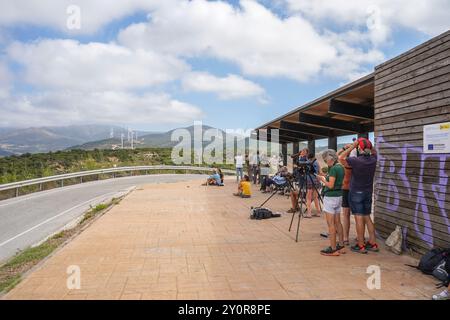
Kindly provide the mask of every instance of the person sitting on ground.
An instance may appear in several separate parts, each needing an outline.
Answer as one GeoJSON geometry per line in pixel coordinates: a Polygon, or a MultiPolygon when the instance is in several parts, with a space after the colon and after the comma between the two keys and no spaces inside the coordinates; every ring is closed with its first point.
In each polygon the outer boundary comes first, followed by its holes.
{"type": "Polygon", "coordinates": [[[327,176],[317,176],[324,186],[323,195],[323,210],[324,210],[327,223],[330,242],[330,246],[320,251],[320,254],[328,256],[338,256],[342,253],[345,253],[343,242],[343,228],[341,223],[340,216],[342,201],[342,185],[345,173],[342,165],[338,163],[338,157],[335,150],[329,149],[322,153],[322,158],[329,167],[327,176]],[[339,243],[336,240],[338,235],[339,243]]]}
{"type": "Polygon", "coordinates": [[[339,156],[340,161],[346,166],[352,167],[352,173],[350,183],[349,201],[351,212],[355,217],[358,242],[355,246],[351,247],[352,252],[367,253],[367,250],[377,252],[379,248],[376,242],[374,223],[371,218],[373,187],[373,183],[377,160],[377,156],[376,151],[372,148],[372,144],[367,138],[359,138],[347,149],[339,156]],[[354,149],[358,149],[358,157],[348,157],[354,149]],[[369,239],[366,243],[364,237],[366,226],[369,234],[369,239]]]}
{"type": "Polygon", "coordinates": [[[251,186],[250,179],[248,175],[244,175],[243,179],[240,182],[238,186],[238,192],[233,194],[234,196],[238,196],[242,198],[250,198],[251,196],[251,186]]]}
{"type": "Polygon", "coordinates": [[[224,185],[221,179],[220,174],[219,174],[217,169],[213,169],[213,174],[207,178],[207,182],[201,185],[211,185],[222,186],[224,185]]]}

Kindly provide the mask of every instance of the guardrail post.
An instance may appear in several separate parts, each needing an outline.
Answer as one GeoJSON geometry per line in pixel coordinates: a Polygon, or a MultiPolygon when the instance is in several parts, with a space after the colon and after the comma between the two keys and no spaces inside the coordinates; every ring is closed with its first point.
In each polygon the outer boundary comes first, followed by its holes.
{"type": "Polygon", "coordinates": [[[19,195],[19,188],[16,188],[15,196],[18,197],[19,195]]]}
{"type": "Polygon", "coordinates": [[[61,187],[64,187],[64,180],[62,178],[61,183],[61,187]]]}
{"type": "Polygon", "coordinates": [[[83,177],[80,177],[80,183],[83,183],[83,177]]]}
{"type": "Polygon", "coordinates": [[[42,191],[43,187],[43,185],[41,182],[39,185],[39,191],[42,191]]]}

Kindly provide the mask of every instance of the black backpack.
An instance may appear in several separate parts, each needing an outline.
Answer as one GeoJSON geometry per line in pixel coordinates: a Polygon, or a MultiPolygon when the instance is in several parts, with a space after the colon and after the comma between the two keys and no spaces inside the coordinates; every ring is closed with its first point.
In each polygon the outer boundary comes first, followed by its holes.
{"type": "Polygon", "coordinates": [[[274,217],[280,217],[280,214],[273,214],[272,211],[266,208],[263,208],[259,207],[257,208],[252,208],[250,219],[257,219],[255,220],[268,219],[274,217]]]}
{"type": "Polygon", "coordinates": [[[419,262],[418,266],[408,265],[409,266],[418,269],[424,273],[424,274],[433,275],[433,272],[440,266],[445,269],[446,265],[442,266],[442,263],[447,260],[450,255],[450,249],[433,248],[422,256],[419,262]]]}
{"type": "Polygon", "coordinates": [[[441,264],[441,263],[445,258],[447,254],[447,250],[443,249],[435,248],[424,254],[420,260],[419,264],[417,268],[423,272],[423,273],[431,275],[437,266],[441,264]]]}

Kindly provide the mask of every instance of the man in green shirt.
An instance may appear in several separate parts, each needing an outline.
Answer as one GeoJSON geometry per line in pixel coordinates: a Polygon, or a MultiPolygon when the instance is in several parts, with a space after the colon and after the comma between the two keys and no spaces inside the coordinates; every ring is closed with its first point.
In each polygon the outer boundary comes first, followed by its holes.
{"type": "Polygon", "coordinates": [[[328,226],[329,232],[330,246],[320,251],[322,255],[331,256],[338,256],[342,253],[345,253],[343,242],[343,228],[340,220],[340,216],[342,201],[342,186],[345,173],[344,167],[338,163],[338,157],[335,150],[330,149],[323,152],[322,155],[323,159],[328,166],[328,172],[327,176],[317,176],[324,186],[323,196],[323,208],[328,226]],[[336,234],[338,235],[339,242],[337,245],[336,234]]]}

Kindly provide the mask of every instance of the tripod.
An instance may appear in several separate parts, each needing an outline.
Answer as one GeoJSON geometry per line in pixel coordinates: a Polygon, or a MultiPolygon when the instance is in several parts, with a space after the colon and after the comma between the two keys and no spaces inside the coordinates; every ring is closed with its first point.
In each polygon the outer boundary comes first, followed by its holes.
{"type": "Polygon", "coordinates": [[[278,191],[282,190],[286,187],[289,187],[290,190],[294,190],[294,187],[290,179],[288,178],[286,178],[286,183],[282,185],[276,185],[275,183],[275,188],[273,192],[271,194],[259,207],[261,207],[269,201],[278,191]]]}
{"type": "MultiPolygon", "coordinates": [[[[308,178],[313,189],[317,193],[319,201],[319,208],[321,212],[321,204],[323,201],[321,196],[315,184],[309,171],[310,171],[308,166],[306,166],[304,171],[300,174],[303,178],[299,186],[298,204],[299,204],[298,220],[296,234],[296,242],[298,242],[300,223],[301,218],[307,210],[306,194],[307,192],[308,178]],[[305,205],[305,210],[303,210],[303,205],[305,205]]],[[[289,228],[290,233],[292,226],[296,212],[293,212],[289,228]]]]}

